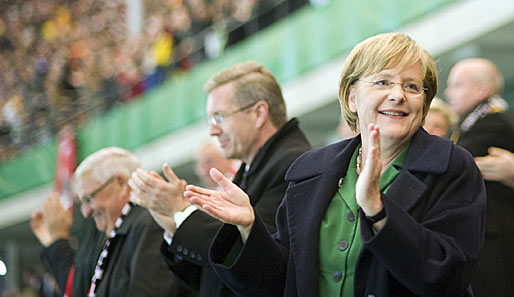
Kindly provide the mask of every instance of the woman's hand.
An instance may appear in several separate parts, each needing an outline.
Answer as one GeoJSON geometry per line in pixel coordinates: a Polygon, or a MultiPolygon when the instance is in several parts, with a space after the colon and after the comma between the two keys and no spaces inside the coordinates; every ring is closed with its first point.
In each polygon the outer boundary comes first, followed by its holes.
{"type": "Polygon", "coordinates": [[[187,185],[184,196],[190,199],[191,202],[199,206],[199,208],[213,217],[225,223],[236,225],[240,232],[244,243],[247,239],[254,222],[255,218],[254,212],[247,194],[224,176],[218,170],[213,168],[210,172],[211,178],[224,190],[218,191],[191,185],[187,185]]]}
{"type": "MultiPolygon", "coordinates": [[[[380,177],[382,170],[382,165],[380,145],[380,136],[379,127],[372,124],[370,124],[368,128],[368,146],[362,160],[363,164],[362,169],[356,184],[356,199],[358,204],[367,216],[373,216],[380,212],[384,208],[381,198],[380,187],[380,177]]],[[[374,226],[377,230],[381,229],[385,223],[385,219],[375,222],[374,226]]]]}

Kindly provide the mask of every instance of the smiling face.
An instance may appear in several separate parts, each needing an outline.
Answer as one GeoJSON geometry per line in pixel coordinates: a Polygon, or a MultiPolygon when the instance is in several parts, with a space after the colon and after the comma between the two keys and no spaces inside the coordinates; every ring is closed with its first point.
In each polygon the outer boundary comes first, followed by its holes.
{"type": "Polygon", "coordinates": [[[423,106],[426,94],[422,94],[418,96],[407,95],[402,88],[402,84],[409,82],[413,82],[422,85],[423,79],[421,64],[417,63],[412,66],[403,69],[398,66],[391,69],[386,69],[372,75],[360,78],[351,88],[349,96],[349,107],[351,111],[357,113],[359,121],[359,128],[365,138],[367,133],[369,124],[374,124],[380,126],[381,141],[386,142],[390,141],[398,143],[404,143],[408,141],[421,125],[423,114],[423,106]],[[376,90],[371,87],[370,81],[379,81],[382,80],[388,80],[395,83],[393,89],[380,90],[376,90]]]}
{"type": "Polygon", "coordinates": [[[217,114],[224,115],[231,114],[223,119],[222,123],[214,125],[210,122],[209,127],[209,135],[217,137],[225,158],[232,158],[241,160],[248,163],[258,148],[256,145],[257,141],[256,117],[253,111],[253,107],[238,112],[234,112],[241,108],[233,102],[234,90],[232,83],[227,83],[216,88],[209,93],[207,104],[207,114],[210,116],[217,114]]]}

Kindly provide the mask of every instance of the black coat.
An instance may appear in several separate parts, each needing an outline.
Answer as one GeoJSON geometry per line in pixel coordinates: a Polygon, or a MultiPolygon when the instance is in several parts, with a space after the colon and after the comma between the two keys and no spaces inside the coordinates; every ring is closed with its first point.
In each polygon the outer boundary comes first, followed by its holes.
{"type": "MultiPolygon", "coordinates": [[[[294,160],[310,148],[308,141],[299,128],[297,120],[293,119],[287,123],[268,140],[258,152],[251,165],[246,175],[246,181],[243,181],[244,163],[234,178],[234,183],[241,186],[249,196],[252,204],[263,219],[264,223],[271,231],[275,231],[275,218],[276,210],[284,195],[287,184],[284,179],[285,173],[294,160]]],[[[221,226],[222,223],[200,211],[195,211],[183,222],[174,235],[171,247],[163,241],[162,250],[170,268],[186,285],[200,290],[200,296],[210,297],[219,296],[233,296],[230,290],[222,284],[210,266],[208,260],[208,250],[212,240],[221,226]]]]}
{"type": "MultiPolygon", "coordinates": [[[[116,239],[112,242],[113,246],[109,253],[108,265],[104,273],[104,277],[97,287],[96,297],[160,297],[183,296],[183,289],[179,287],[177,283],[171,280],[172,275],[166,267],[159,250],[163,231],[155,222],[147,210],[138,206],[134,206],[117,232],[116,239]]],[[[58,240],[44,251],[43,255],[51,267],[53,275],[59,280],[66,279],[70,268],[73,263],[74,252],[66,240],[58,240]]],[[[96,256],[89,261],[97,262],[96,256]]],[[[80,296],[87,296],[87,291],[80,296]]]]}
{"type": "MultiPolygon", "coordinates": [[[[472,283],[476,297],[509,297],[514,296],[514,224],[513,220],[514,210],[514,189],[503,185],[497,182],[485,181],[487,195],[486,228],[484,250],[480,260],[478,271],[472,283]]],[[[470,151],[473,156],[482,156],[487,154],[487,149],[493,145],[514,152],[514,125],[511,118],[506,113],[493,113],[479,120],[465,133],[461,134],[457,143],[470,151]]]]}
{"type": "MultiPolygon", "coordinates": [[[[356,266],[354,281],[354,296],[398,297],[411,296],[471,296],[469,285],[476,266],[483,241],[485,212],[485,191],[482,177],[468,152],[450,142],[427,134],[421,127],[413,137],[403,168],[382,198],[387,215],[387,222],[381,231],[374,235],[369,222],[360,214],[361,235],[363,244],[356,266]]],[[[263,227],[261,219],[257,217],[249,236],[235,263],[229,267],[223,264],[226,257],[241,236],[233,225],[225,225],[214,240],[210,250],[210,259],[217,274],[241,296],[292,296],[313,297],[319,296],[319,235],[321,223],[327,208],[338,187],[338,180],[345,175],[352,155],[360,141],[359,136],[305,154],[292,165],[286,176],[290,184],[277,214],[277,232],[272,237],[263,227]]]]}

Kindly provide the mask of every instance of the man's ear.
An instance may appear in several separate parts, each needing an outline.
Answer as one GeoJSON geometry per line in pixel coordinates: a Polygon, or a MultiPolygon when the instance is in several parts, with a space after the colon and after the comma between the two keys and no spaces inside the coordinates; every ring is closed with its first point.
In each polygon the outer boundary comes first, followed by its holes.
{"type": "Polygon", "coordinates": [[[483,98],[489,98],[494,92],[492,91],[493,87],[489,84],[485,83],[481,83],[476,85],[477,89],[477,94],[476,92],[477,98],[480,98],[480,100],[478,100],[477,104],[483,100],[483,98]]]}
{"type": "Polygon", "coordinates": [[[269,116],[269,105],[263,100],[261,100],[256,103],[255,108],[257,116],[256,121],[256,127],[258,128],[262,127],[267,120],[269,116]]]}
{"type": "Polygon", "coordinates": [[[131,189],[128,184],[128,176],[127,176],[124,174],[116,174],[116,182],[118,182],[120,184],[121,188],[121,192],[123,197],[129,197],[130,195],[131,189]]]}

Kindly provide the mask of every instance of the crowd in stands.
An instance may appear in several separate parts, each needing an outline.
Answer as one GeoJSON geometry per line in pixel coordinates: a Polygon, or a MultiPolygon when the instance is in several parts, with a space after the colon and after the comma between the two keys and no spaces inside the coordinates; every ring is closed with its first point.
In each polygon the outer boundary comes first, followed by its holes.
{"type": "Polygon", "coordinates": [[[143,1],[144,19],[141,33],[134,38],[127,34],[126,4],[124,0],[103,1],[97,0],[69,1],[61,0],[32,0],[0,2],[0,162],[12,158],[19,151],[36,143],[47,141],[65,124],[81,125],[92,114],[106,111],[116,105],[129,101],[160,83],[175,71],[186,71],[204,59],[217,57],[228,47],[249,35],[256,32],[304,5],[307,0],[211,0],[173,0],[143,1]]]}

